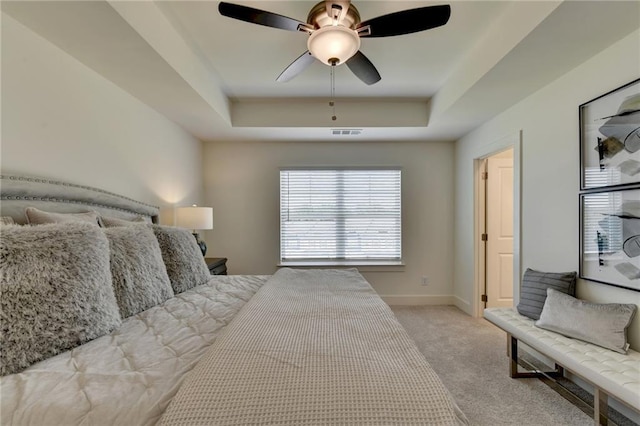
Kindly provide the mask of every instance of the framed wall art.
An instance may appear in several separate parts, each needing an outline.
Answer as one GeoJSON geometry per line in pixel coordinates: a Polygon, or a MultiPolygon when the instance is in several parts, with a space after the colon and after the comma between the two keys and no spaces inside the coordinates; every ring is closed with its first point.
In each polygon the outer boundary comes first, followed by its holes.
{"type": "Polygon", "coordinates": [[[611,190],[594,191],[580,195],[580,277],[586,279],[625,288],[640,291],[640,185],[633,188],[622,188],[611,190]]]}
{"type": "Polygon", "coordinates": [[[579,106],[581,190],[628,185],[640,182],[640,78],[626,85],[579,106]]]}

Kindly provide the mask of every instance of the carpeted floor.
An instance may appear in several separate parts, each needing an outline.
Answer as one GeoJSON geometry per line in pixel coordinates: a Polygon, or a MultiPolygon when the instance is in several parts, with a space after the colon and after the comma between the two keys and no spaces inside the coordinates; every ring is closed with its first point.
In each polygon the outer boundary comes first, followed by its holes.
{"type": "Polygon", "coordinates": [[[505,333],[483,319],[472,318],[453,306],[392,306],[393,311],[444,383],[472,425],[492,426],[497,425],[537,425],[541,426],[564,425],[590,425],[594,422],[589,416],[537,379],[511,379],[508,374],[505,333]]]}

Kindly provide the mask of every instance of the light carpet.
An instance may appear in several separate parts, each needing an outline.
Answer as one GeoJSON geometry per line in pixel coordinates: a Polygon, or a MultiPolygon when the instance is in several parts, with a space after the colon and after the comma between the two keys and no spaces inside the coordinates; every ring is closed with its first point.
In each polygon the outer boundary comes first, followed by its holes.
{"type": "Polygon", "coordinates": [[[508,376],[508,359],[506,353],[506,338],[504,332],[483,319],[473,318],[452,306],[391,306],[392,310],[451,393],[461,409],[473,425],[491,426],[496,425],[592,425],[594,420],[538,379],[513,379],[508,376]]]}

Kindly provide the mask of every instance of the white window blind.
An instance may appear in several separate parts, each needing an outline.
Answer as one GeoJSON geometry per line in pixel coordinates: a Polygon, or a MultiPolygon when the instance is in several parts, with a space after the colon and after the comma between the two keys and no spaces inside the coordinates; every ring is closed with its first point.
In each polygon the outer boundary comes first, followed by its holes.
{"type": "Polygon", "coordinates": [[[607,254],[621,251],[623,242],[622,225],[622,219],[611,212],[620,212],[621,202],[621,194],[617,192],[609,192],[605,193],[584,194],[584,207],[583,218],[585,231],[584,252],[589,253],[607,254]]]}
{"type": "Polygon", "coordinates": [[[280,175],[280,206],[281,260],[320,260],[324,261],[339,260],[386,260],[399,261],[401,257],[401,173],[400,169],[310,170],[281,170],[280,175]]]}
{"type": "MultiPolygon", "coordinates": [[[[622,199],[620,192],[603,192],[599,193],[584,194],[583,199],[584,206],[583,217],[584,236],[583,249],[585,253],[604,255],[621,251],[623,242],[622,223],[621,218],[611,213],[621,213],[622,199]]],[[[585,176],[587,187],[597,187],[620,181],[619,170],[614,170],[607,174],[603,174],[597,169],[587,169],[585,176]]]]}

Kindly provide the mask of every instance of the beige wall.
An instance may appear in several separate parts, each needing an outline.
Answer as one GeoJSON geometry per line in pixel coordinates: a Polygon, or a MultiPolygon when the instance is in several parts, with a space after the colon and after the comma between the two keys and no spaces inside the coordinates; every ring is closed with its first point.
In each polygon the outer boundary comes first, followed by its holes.
{"type": "Polygon", "coordinates": [[[188,204],[200,201],[202,194],[201,142],[188,134],[175,124],[5,14],[2,14],[2,121],[1,166],[3,174],[11,172],[58,179],[96,187],[164,207],[174,204],[188,204]]]}
{"type": "MultiPolygon", "coordinates": [[[[640,69],[640,32],[636,31],[583,64],[493,119],[459,141],[456,145],[455,159],[456,169],[456,197],[454,290],[459,306],[467,310],[473,298],[473,159],[491,152],[495,147],[493,142],[522,131],[522,239],[521,266],[523,270],[528,267],[546,271],[578,271],[579,218],[578,202],[579,186],[579,158],[578,105],[638,78],[640,69]]],[[[640,292],[630,291],[606,285],[580,280],[577,290],[578,297],[598,302],[620,302],[640,304],[640,292]]],[[[632,346],[640,350],[640,315],[637,315],[629,331],[632,346]]]]}
{"type": "Polygon", "coordinates": [[[210,255],[228,257],[229,272],[235,274],[269,274],[274,272],[279,259],[279,168],[293,166],[321,166],[325,165],[348,166],[402,166],[403,246],[404,267],[359,268],[381,295],[394,296],[386,299],[393,303],[451,303],[452,286],[453,222],[453,145],[449,143],[397,143],[331,142],[309,143],[231,142],[205,144],[204,153],[205,197],[207,203],[214,207],[214,230],[205,233],[210,255]],[[430,284],[426,287],[421,286],[422,275],[429,276],[430,284]]]}

